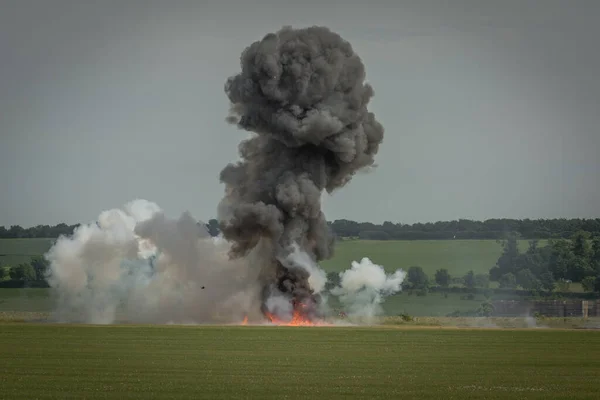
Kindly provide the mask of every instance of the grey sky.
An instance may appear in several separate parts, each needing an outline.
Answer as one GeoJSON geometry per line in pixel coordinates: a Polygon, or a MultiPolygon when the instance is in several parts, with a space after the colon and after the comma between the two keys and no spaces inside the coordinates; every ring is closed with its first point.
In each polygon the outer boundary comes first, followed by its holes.
{"type": "Polygon", "coordinates": [[[223,88],[226,78],[238,71],[241,51],[253,41],[283,26],[327,25],[350,42],[366,64],[367,76],[376,91],[371,107],[387,131],[377,160],[379,167],[372,173],[358,175],[347,187],[323,201],[327,219],[416,222],[466,218],[517,217],[600,217],[600,78],[600,55],[598,51],[600,1],[555,0],[364,1],[311,0],[299,1],[64,1],[0,0],[0,225],[92,221],[99,212],[139,197],[156,202],[171,216],[189,209],[199,220],[214,217],[223,189],[217,176],[226,163],[237,159],[237,143],[248,134],[224,122],[229,107],[223,88]]]}

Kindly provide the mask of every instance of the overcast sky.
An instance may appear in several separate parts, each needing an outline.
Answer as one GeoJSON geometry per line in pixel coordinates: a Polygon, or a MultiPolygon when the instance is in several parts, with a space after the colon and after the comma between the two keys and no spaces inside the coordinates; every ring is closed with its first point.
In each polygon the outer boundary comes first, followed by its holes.
{"type": "Polygon", "coordinates": [[[283,26],[326,25],[346,38],[365,62],[368,80],[376,91],[370,107],[386,129],[375,172],[357,175],[348,186],[323,201],[328,220],[343,218],[375,222],[390,221],[406,223],[467,218],[513,217],[517,218],[600,217],[600,54],[598,50],[600,1],[554,0],[355,1],[322,0],[286,1],[132,1],[0,0],[0,225],[89,222],[101,211],[141,197],[158,203],[172,217],[188,209],[198,219],[213,218],[224,189],[217,178],[222,167],[237,159],[237,143],[248,134],[225,123],[229,104],[223,89],[227,77],[239,71],[239,55],[248,44],[283,26]]]}

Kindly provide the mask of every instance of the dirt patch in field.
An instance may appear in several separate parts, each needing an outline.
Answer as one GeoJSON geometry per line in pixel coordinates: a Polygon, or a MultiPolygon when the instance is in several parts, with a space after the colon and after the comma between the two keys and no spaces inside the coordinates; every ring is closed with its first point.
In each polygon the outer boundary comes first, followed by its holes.
{"type": "Polygon", "coordinates": [[[13,311],[0,311],[0,322],[48,322],[50,318],[50,313],[42,312],[35,312],[13,311]]]}

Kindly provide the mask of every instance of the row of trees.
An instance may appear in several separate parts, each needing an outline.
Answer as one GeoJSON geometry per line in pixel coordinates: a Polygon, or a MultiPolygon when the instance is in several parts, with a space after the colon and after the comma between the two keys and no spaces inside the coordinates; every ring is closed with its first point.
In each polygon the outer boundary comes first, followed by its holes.
{"type": "Polygon", "coordinates": [[[0,266],[0,282],[2,281],[9,280],[23,282],[45,282],[45,276],[48,266],[48,261],[40,256],[32,259],[30,263],[22,263],[15,266],[0,266]]]}
{"type": "Polygon", "coordinates": [[[13,225],[8,228],[0,226],[0,239],[5,239],[10,238],[14,239],[23,238],[57,238],[62,235],[71,235],[75,229],[79,226],[79,224],[73,225],[69,225],[62,223],[54,226],[46,225],[40,225],[28,228],[24,228],[18,225],[13,225]]]}
{"type": "Polygon", "coordinates": [[[499,283],[500,287],[513,288],[519,286],[525,289],[550,291],[556,288],[564,292],[571,282],[580,283],[585,291],[600,291],[600,236],[591,237],[589,233],[580,230],[570,239],[564,239],[550,240],[546,246],[539,246],[538,240],[530,240],[528,249],[524,252],[519,252],[517,235],[512,234],[502,243],[503,251],[495,266],[490,269],[490,279],[499,283]]]}
{"type": "Polygon", "coordinates": [[[450,221],[441,221],[433,223],[422,223],[408,224],[394,223],[387,221],[380,225],[371,223],[361,223],[349,220],[337,220],[329,224],[338,237],[357,237],[362,239],[379,240],[430,240],[453,239],[504,239],[508,233],[515,233],[524,239],[570,238],[576,231],[582,231],[590,233],[600,233],[600,218],[597,219],[538,219],[534,220],[528,219],[491,219],[483,221],[476,221],[465,219],[450,221]]]}
{"type": "MultiPolygon", "coordinates": [[[[382,224],[375,224],[367,222],[359,222],[343,219],[329,222],[329,226],[337,237],[354,237],[373,240],[413,240],[470,239],[504,239],[507,234],[512,232],[517,234],[524,239],[570,238],[575,232],[582,231],[594,234],[600,233],[600,218],[595,219],[490,219],[483,221],[476,221],[465,219],[450,221],[440,221],[433,223],[420,223],[410,224],[394,223],[387,221],[382,224]]],[[[70,235],[79,224],[71,225],[62,223],[54,226],[43,225],[27,228],[15,225],[8,228],[0,226],[0,238],[55,238],[61,235],[70,235]]],[[[217,219],[210,219],[206,225],[211,235],[217,235],[219,231],[217,219]]]]}
{"type": "Polygon", "coordinates": [[[488,289],[490,284],[489,274],[476,274],[471,270],[464,275],[459,277],[452,277],[447,269],[441,269],[437,270],[432,283],[430,279],[420,266],[413,266],[408,269],[406,278],[404,284],[403,282],[404,289],[422,291],[426,291],[433,283],[442,288],[447,288],[451,285],[456,285],[463,286],[469,289],[479,288],[488,289]]]}

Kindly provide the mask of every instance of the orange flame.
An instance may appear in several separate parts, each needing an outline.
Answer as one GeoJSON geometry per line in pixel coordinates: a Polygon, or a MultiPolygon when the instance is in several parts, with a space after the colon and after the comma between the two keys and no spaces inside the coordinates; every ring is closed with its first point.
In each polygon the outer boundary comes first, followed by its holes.
{"type": "MultiPolygon", "coordinates": [[[[331,325],[323,321],[313,321],[306,316],[306,314],[302,312],[308,307],[301,303],[297,303],[293,313],[291,320],[287,321],[281,319],[275,315],[267,311],[263,312],[265,316],[270,323],[279,326],[322,326],[331,325]]],[[[248,316],[246,315],[240,325],[248,325],[248,316]]]]}
{"type": "MultiPolygon", "coordinates": [[[[327,325],[321,321],[314,322],[309,319],[299,310],[295,309],[293,313],[292,319],[289,321],[283,321],[273,314],[269,312],[265,312],[265,315],[269,321],[273,324],[280,326],[314,326],[327,325]]],[[[300,303],[300,308],[305,308],[306,306],[300,303]]]]}

